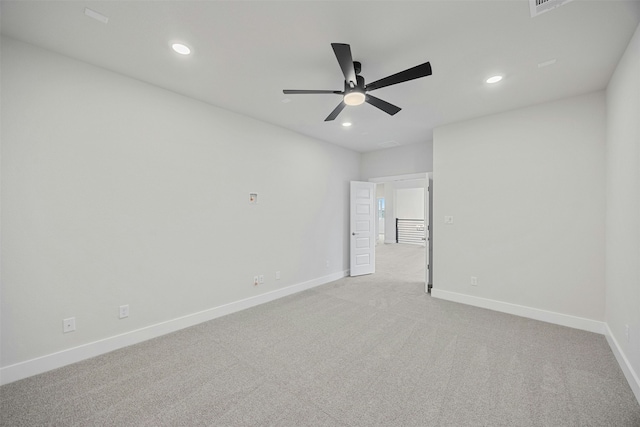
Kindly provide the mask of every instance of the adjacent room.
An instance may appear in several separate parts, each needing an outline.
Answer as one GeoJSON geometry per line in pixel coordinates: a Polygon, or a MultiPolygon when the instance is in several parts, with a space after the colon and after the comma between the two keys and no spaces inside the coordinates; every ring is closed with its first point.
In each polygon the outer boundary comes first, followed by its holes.
{"type": "Polygon", "coordinates": [[[640,0],[389,1],[1,1],[0,6],[0,141],[1,145],[0,426],[72,425],[493,426],[640,426],[640,0]]]}

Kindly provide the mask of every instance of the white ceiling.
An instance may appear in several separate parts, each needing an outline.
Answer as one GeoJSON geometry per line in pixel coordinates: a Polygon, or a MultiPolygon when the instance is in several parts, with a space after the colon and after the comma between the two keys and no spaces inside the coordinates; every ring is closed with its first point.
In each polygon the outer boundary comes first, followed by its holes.
{"type": "Polygon", "coordinates": [[[392,141],[401,145],[431,140],[434,126],[593,91],[604,89],[640,19],[640,1],[577,0],[531,19],[528,0],[492,1],[166,1],[1,1],[1,33],[230,110],[304,134],[362,152],[377,150],[392,141]],[[434,75],[378,90],[373,94],[403,109],[392,117],[370,105],[347,107],[333,123],[323,120],[341,100],[338,95],[283,95],[282,89],[343,89],[343,77],[331,47],[331,42],[350,43],[354,60],[362,62],[362,74],[368,83],[430,60],[434,75]],[[183,58],[170,50],[169,43],[178,40],[192,47],[193,54],[183,58]],[[85,6],[110,18],[107,25],[84,15],[85,6]],[[490,86],[483,81],[493,74],[504,74],[504,81],[490,86]],[[540,69],[537,64],[556,58],[556,64],[540,69]],[[346,119],[354,124],[348,129],[340,125],[346,119]]]}

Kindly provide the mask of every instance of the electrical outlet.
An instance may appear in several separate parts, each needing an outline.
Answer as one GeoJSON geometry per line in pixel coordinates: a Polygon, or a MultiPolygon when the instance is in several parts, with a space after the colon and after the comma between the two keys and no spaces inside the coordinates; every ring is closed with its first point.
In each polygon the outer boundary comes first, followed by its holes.
{"type": "Polygon", "coordinates": [[[329,268],[330,264],[330,261],[328,260],[326,260],[325,263],[326,268],[329,268]]]}
{"type": "Polygon", "coordinates": [[[275,278],[276,280],[280,280],[281,276],[281,275],[280,271],[276,271],[275,274],[275,278]]]}
{"type": "Polygon", "coordinates": [[[123,305],[119,307],[119,318],[121,319],[125,318],[129,316],[129,305],[123,305]]]}
{"type": "Polygon", "coordinates": [[[471,286],[476,286],[478,285],[477,281],[477,277],[473,276],[471,276],[471,278],[470,282],[471,286]]]}
{"type": "Polygon", "coordinates": [[[628,343],[630,339],[629,326],[627,323],[625,326],[625,335],[627,343],[628,343]]]}
{"type": "Polygon", "coordinates": [[[259,283],[259,278],[258,276],[254,276],[254,280],[253,282],[254,286],[257,286],[259,283]]]}
{"type": "Polygon", "coordinates": [[[71,317],[73,318],[68,318],[63,320],[63,333],[66,333],[75,331],[76,327],[75,322],[75,317],[71,317]]]}
{"type": "Polygon", "coordinates": [[[259,282],[260,284],[264,284],[265,279],[264,276],[265,275],[259,275],[259,282]]]}

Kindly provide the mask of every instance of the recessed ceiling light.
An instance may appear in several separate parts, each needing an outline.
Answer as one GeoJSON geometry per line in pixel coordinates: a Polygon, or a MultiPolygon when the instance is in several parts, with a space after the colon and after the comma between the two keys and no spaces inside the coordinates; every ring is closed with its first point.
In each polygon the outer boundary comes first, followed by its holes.
{"type": "Polygon", "coordinates": [[[496,83],[502,80],[503,77],[500,75],[495,75],[497,76],[493,76],[487,79],[486,82],[492,84],[492,83],[496,83]]]}
{"type": "Polygon", "coordinates": [[[283,103],[287,103],[291,102],[291,99],[287,98],[283,98],[281,102],[283,103]]]}
{"type": "Polygon", "coordinates": [[[187,46],[183,44],[179,43],[173,43],[171,46],[174,51],[178,53],[183,55],[187,55],[191,53],[191,49],[187,46]]]}
{"type": "Polygon", "coordinates": [[[352,123],[350,122],[343,122],[342,125],[344,127],[348,127],[352,126],[352,123]]]}

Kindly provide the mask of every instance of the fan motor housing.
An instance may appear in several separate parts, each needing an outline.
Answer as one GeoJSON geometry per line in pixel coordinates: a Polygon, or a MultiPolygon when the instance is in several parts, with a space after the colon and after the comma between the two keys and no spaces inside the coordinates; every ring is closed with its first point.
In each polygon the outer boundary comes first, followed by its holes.
{"type": "Polygon", "coordinates": [[[347,93],[356,90],[363,92],[365,92],[365,80],[363,76],[358,75],[356,76],[357,82],[355,86],[356,87],[351,87],[350,83],[346,81],[344,83],[344,92],[347,93]]]}
{"type": "Polygon", "coordinates": [[[360,74],[361,70],[361,63],[357,61],[355,61],[353,62],[355,74],[358,75],[360,74]]]}

